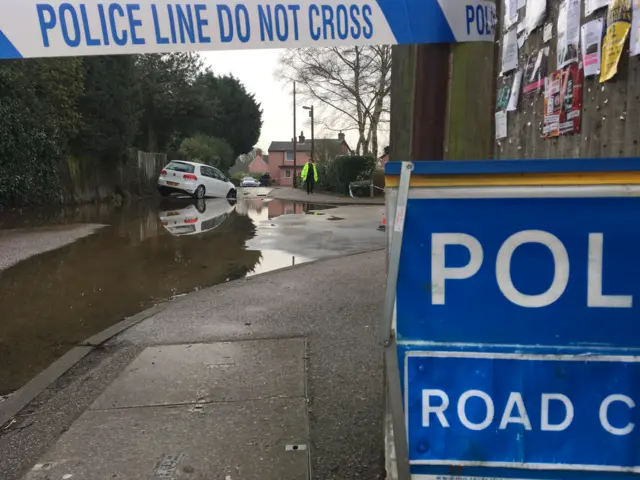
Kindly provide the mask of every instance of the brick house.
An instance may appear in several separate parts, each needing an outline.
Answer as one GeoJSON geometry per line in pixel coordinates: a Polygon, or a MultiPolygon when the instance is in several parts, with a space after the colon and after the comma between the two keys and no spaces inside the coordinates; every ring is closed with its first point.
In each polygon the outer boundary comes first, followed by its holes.
{"type": "MultiPolygon", "coordinates": [[[[268,165],[270,178],[276,182],[276,184],[283,186],[293,186],[294,167],[293,154],[293,141],[273,141],[270,146],[268,152],[268,165]]],[[[328,153],[333,153],[339,155],[344,155],[349,154],[351,150],[345,140],[345,135],[341,132],[336,139],[315,139],[314,144],[314,156],[318,159],[326,158],[328,153]]],[[[304,166],[309,160],[311,153],[311,140],[305,138],[301,131],[296,148],[296,169],[299,174],[304,166]]]]}
{"type": "Polygon", "coordinates": [[[268,156],[263,156],[262,152],[259,148],[256,152],[256,155],[249,165],[248,168],[249,173],[263,174],[269,172],[268,160],[268,156]]]}

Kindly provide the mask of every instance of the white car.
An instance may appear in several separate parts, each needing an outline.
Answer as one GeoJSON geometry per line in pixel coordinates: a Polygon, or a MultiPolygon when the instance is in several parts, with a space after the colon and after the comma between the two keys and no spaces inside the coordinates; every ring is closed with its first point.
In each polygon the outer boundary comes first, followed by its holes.
{"type": "Polygon", "coordinates": [[[258,187],[260,186],[260,182],[252,177],[250,176],[246,176],[242,178],[241,185],[243,187],[258,187]]]}
{"type": "Polygon", "coordinates": [[[189,194],[199,199],[207,197],[230,198],[236,198],[236,188],[219,170],[214,167],[198,163],[179,160],[172,161],[162,170],[157,182],[159,193],[164,197],[176,192],[189,194]]]}
{"type": "Polygon", "coordinates": [[[228,218],[235,207],[236,202],[225,199],[197,199],[194,204],[190,204],[184,207],[158,212],[159,220],[162,226],[170,233],[175,236],[194,235],[210,231],[218,227],[228,218]]]}

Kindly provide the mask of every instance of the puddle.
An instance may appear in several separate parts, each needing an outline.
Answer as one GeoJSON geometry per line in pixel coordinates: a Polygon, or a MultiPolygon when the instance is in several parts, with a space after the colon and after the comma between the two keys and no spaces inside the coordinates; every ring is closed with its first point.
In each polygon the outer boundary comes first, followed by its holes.
{"type": "MultiPolygon", "coordinates": [[[[0,397],[20,387],[76,344],[121,320],[166,299],[214,285],[305,262],[358,247],[341,238],[336,241],[325,232],[311,230],[303,223],[295,223],[306,213],[334,208],[326,205],[254,198],[232,202],[222,199],[209,199],[197,202],[187,199],[153,200],[134,203],[119,208],[108,204],[2,212],[0,236],[28,250],[27,257],[0,271],[0,304],[2,308],[0,327],[0,397]],[[107,225],[88,233],[67,238],[77,225],[107,225]],[[51,246],[41,234],[43,229],[56,231],[58,244],[51,246]]],[[[368,227],[362,235],[367,238],[374,236],[368,227]]]]}

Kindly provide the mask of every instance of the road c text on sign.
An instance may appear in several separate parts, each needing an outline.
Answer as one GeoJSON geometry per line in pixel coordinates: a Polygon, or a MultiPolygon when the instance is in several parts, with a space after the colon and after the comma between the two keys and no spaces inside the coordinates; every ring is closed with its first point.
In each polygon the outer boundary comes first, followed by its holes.
{"type": "Polygon", "coordinates": [[[406,355],[406,395],[411,462],[415,464],[459,463],[463,465],[480,461],[489,466],[517,463],[523,468],[580,469],[607,471],[640,470],[640,452],[630,446],[640,441],[640,412],[637,407],[640,397],[640,357],[573,356],[454,352],[417,352],[406,355]]]}

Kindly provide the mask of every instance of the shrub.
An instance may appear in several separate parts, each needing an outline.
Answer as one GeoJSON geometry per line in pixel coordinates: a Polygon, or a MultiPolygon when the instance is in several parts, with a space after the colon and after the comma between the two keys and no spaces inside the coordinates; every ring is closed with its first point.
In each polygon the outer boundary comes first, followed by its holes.
{"type": "Polygon", "coordinates": [[[318,165],[319,182],[319,186],[329,191],[333,191],[343,194],[348,194],[349,188],[349,184],[354,181],[365,180],[371,179],[376,166],[376,162],[374,158],[370,156],[339,156],[325,163],[318,165]]]}
{"type": "Polygon", "coordinates": [[[216,167],[223,172],[227,172],[229,168],[234,163],[233,150],[224,139],[199,134],[192,136],[183,140],[180,146],[180,152],[190,160],[199,162],[216,167]]]}

